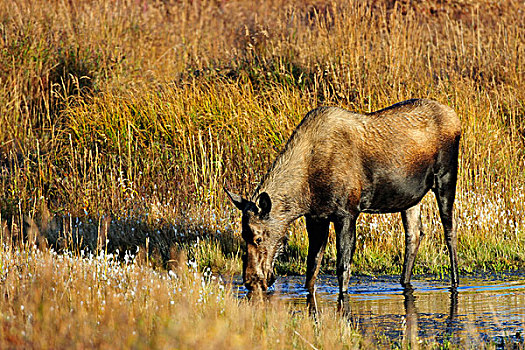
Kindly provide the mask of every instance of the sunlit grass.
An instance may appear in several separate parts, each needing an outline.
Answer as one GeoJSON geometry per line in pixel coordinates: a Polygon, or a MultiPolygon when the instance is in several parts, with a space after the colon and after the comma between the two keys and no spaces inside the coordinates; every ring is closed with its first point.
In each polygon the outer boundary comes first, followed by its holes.
{"type": "Polygon", "coordinates": [[[122,261],[112,254],[100,253],[95,255],[81,251],[79,255],[72,253],[58,254],[51,250],[7,246],[3,244],[0,250],[0,289],[4,299],[0,307],[0,321],[2,325],[1,347],[52,349],[61,348],[242,348],[271,348],[292,347],[307,348],[314,344],[318,347],[335,346],[357,346],[363,341],[354,328],[328,311],[316,321],[305,312],[293,311],[286,305],[278,302],[254,304],[236,298],[222,278],[211,273],[209,268],[200,273],[195,262],[185,261],[170,271],[154,269],[133,255],[127,254],[122,261]]]}
{"type": "MultiPolygon", "coordinates": [[[[65,2],[17,0],[0,2],[0,226],[5,240],[50,246],[61,253],[68,246],[81,265],[80,251],[123,255],[139,250],[141,259],[158,268],[168,268],[181,259],[195,261],[201,272],[210,267],[214,273],[239,273],[242,244],[239,233],[239,213],[231,206],[223,192],[223,186],[248,196],[305,113],[318,105],[335,105],[360,112],[369,112],[412,97],[428,97],[453,107],[463,123],[456,207],[461,274],[484,270],[522,269],[525,261],[524,183],[525,175],[525,50],[522,3],[518,1],[396,2],[385,0],[358,2],[313,2],[189,1],[169,2],[135,1],[114,2],[77,0],[65,2]]],[[[386,215],[362,215],[358,223],[358,246],[352,269],[355,274],[400,273],[404,242],[400,214],[386,215]]],[[[414,272],[446,275],[448,259],[434,197],[430,194],[424,199],[423,220],[425,231],[414,272]]],[[[304,273],[308,242],[302,221],[292,225],[287,256],[278,263],[281,274],[304,273]]],[[[335,259],[334,236],[332,232],[323,270],[332,273],[335,259]]],[[[79,333],[79,344],[105,330],[89,320],[94,329],[79,333]]],[[[146,320],[131,344],[153,329],[152,321],[146,320]]],[[[72,332],[57,321],[55,333],[72,332]]],[[[47,262],[64,259],[49,253],[43,253],[47,262]]],[[[307,347],[298,336],[292,336],[294,346],[307,347]]],[[[248,344],[232,338],[230,346],[248,344]]],[[[217,340],[225,329],[217,325],[217,340]]],[[[101,312],[84,308],[81,314],[101,312]]],[[[105,325],[117,324],[115,315],[105,325]]],[[[24,254],[31,257],[34,250],[26,249],[24,254]]],[[[29,339],[16,332],[15,339],[29,339]]],[[[298,332],[311,341],[316,337],[298,332]]],[[[170,329],[171,324],[154,329],[170,329]]]]}

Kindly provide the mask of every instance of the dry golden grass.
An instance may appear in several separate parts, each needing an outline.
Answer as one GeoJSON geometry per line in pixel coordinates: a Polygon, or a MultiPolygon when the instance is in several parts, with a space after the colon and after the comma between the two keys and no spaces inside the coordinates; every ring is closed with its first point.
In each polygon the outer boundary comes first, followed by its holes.
{"type": "Polygon", "coordinates": [[[286,305],[278,302],[254,304],[237,299],[221,279],[211,274],[210,269],[200,273],[194,264],[186,262],[170,271],[156,270],[128,255],[125,262],[118,261],[115,256],[101,252],[97,256],[82,253],[78,256],[38,250],[28,247],[3,247],[0,252],[1,291],[3,298],[0,308],[0,348],[15,348],[55,349],[78,348],[216,349],[311,348],[311,344],[317,347],[354,347],[364,342],[350,324],[328,311],[315,322],[306,312],[293,311],[286,305]]]}
{"type": "MultiPolygon", "coordinates": [[[[119,218],[141,221],[144,233],[158,230],[158,222],[199,235],[221,231],[235,236],[237,217],[221,190],[223,185],[249,194],[300,119],[308,110],[320,104],[336,105],[362,112],[371,111],[411,97],[429,97],[453,106],[464,124],[458,196],[460,251],[465,268],[515,268],[523,265],[524,224],[523,219],[524,112],[523,63],[524,39],[520,1],[431,3],[421,4],[385,1],[353,2],[264,2],[226,1],[174,2],[126,1],[115,3],[85,1],[53,2],[20,0],[0,4],[2,39],[0,105],[1,214],[11,231],[20,231],[23,214],[35,221],[37,226],[47,226],[46,207],[54,215],[72,215],[96,223],[108,215],[118,227],[119,218]]],[[[400,231],[399,217],[362,217],[360,224],[362,238],[356,264],[358,271],[398,271],[400,231]]],[[[443,267],[443,246],[435,208],[425,214],[429,235],[424,244],[418,269],[433,272],[443,267]]],[[[306,249],[303,228],[292,229],[292,247],[301,267],[306,249]]],[[[143,234],[127,239],[114,238],[110,241],[126,249],[144,243],[143,234]]],[[[164,246],[171,245],[173,230],[165,232],[164,246]]],[[[95,242],[97,236],[83,237],[84,243],[95,242]]],[[[53,243],[58,232],[47,235],[53,243]]],[[[97,224],[89,232],[99,231],[97,224]]]]}
{"type": "MultiPolygon", "coordinates": [[[[148,249],[148,259],[167,264],[174,250],[182,250],[202,268],[231,272],[239,271],[238,213],[232,209],[222,191],[222,185],[249,194],[305,112],[319,105],[335,105],[361,112],[372,111],[411,97],[428,97],[454,107],[463,122],[457,206],[460,266],[463,273],[478,269],[522,269],[525,261],[524,179],[525,157],[525,33],[522,1],[433,1],[421,3],[385,0],[353,1],[167,1],[127,0],[115,2],[75,0],[70,1],[16,0],[0,2],[0,222],[5,238],[46,241],[55,248],[96,249],[107,239],[109,252],[148,249]]],[[[398,216],[363,216],[359,222],[359,242],[354,270],[366,273],[399,273],[403,238],[398,216]]],[[[433,197],[429,195],[423,218],[427,233],[415,266],[418,272],[441,273],[448,264],[433,197]]],[[[278,268],[284,272],[302,272],[308,243],[301,224],[291,228],[290,256],[278,268]]],[[[74,321],[87,339],[107,328],[85,327],[80,319],[74,321]]],[[[332,244],[325,260],[330,271],[335,253],[332,244]]],[[[57,320],[55,334],[71,331],[57,320]]],[[[120,325],[117,314],[107,322],[120,325]]],[[[34,250],[25,250],[29,260],[33,259],[34,250]]],[[[138,319],[152,317],[137,311],[138,319]]],[[[51,264],[42,270],[51,276],[51,264]]],[[[154,327],[147,321],[142,332],[154,327]]],[[[43,287],[55,283],[41,279],[43,287]]]]}

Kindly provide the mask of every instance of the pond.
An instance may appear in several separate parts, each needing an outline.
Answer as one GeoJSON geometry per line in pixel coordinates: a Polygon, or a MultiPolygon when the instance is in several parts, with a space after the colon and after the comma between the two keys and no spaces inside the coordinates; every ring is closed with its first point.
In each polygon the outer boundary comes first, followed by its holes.
{"type": "MultiPolygon", "coordinates": [[[[399,282],[399,278],[394,276],[369,277],[365,276],[356,276],[351,279],[348,292],[350,308],[349,319],[365,334],[379,340],[388,338],[394,343],[404,341],[454,343],[467,341],[475,344],[492,342],[499,348],[513,347],[517,345],[521,348],[524,344],[525,310],[525,273],[504,273],[502,274],[482,274],[461,278],[459,287],[454,292],[448,287],[448,279],[438,279],[430,277],[417,277],[412,279],[412,289],[403,289],[399,282]]],[[[279,277],[271,289],[272,297],[287,300],[297,306],[297,311],[306,310],[306,300],[307,292],[303,286],[304,276],[279,277]]],[[[317,281],[317,302],[320,309],[333,307],[337,308],[338,285],[336,276],[320,275],[317,281]]],[[[246,291],[238,277],[234,282],[234,288],[240,297],[245,297],[246,291]]]]}

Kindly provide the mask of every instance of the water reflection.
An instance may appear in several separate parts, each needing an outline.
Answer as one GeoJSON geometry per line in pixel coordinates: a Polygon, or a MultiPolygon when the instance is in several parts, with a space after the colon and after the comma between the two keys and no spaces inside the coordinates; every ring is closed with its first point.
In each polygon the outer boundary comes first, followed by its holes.
{"type": "MultiPolygon", "coordinates": [[[[404,315],[399,312],[391,314],[384,310],[378,310],[374,312],[364,312],[363,302],[362,298],[351,294],[347,294],[338,298],[337,308],[340,314],[354,324],[359,325],[365,333],[376,333],[376,335],[386,335],[392,339],[397,339],[401,342],[403,346],[413,349],[419,348],[419,341],[428,329],[419,327],[420,321],[420,314],[416,303],[417,299],[414,288],[410,283],[402,290],[404,315]]],[[[433,329],[438,341],[442,341],[446,339],[452,339],[459,329],[457,320],[458,314],[458,290],[455,288],[449,288],[449,301],[448,314],[444,323],[444,330],[440,331],[443,327],[435,324],[433,329]]],[[[437,318],[443,318],[436,315],[433,319],[437,322],[437,318]]],[[[375,302],[383,299],[376,297],[375,302]]],[[[313,297],[309,295],[307,302],[313,297]]],[[[421,321],[424,326],[426,319],[421,321]]],[[[310,311],[312,314],[312,308],[310,304],[310,311]]]]}
{"type": "MultiPolygon", "coordinates": [[[[416,297],[414,294],[414,290],[413,286],[409,284],[403,291],[405,315],[405,327],[403,337],[403,344],[410,347],[411,349],[415,349],[419,348],[419,326],[418,328],[419,315],[416,303],[416,297]]],[[[445,327],[444,338],[450,339],[457,330],[457,324],[456,320],[458,313],[458,292],[456,288],[450,288],[450,302],[449,313],[445,323],[445,327]]]]}
{"type": "Polygon", "coordinates": [[[418,314],[417,309],[415,305],[415,299],[413,286],[409,284],[410,285],[406,286],[403,292],[404,297],[404,301],[406,326],[404,337],[404,343],[410,345],[410,347],[416,349],[418,345],[417,337],[418,335],[418,314]]]}
{"type": "MultiPolygon", "coordinates": [[[[418,342],[429,340],[445,344],[449,342],[476,348],[476,344],[491,342],[500,347],[507,347],[516,344],[523,346],[523,334],[525,326],[525,273],[486,275],[470,278],[462,278],[460,287],[450,290],[447,281],[431,279],[414,279],[409,287],[403,290],[396,277],[355,277],[351,280],[348,292],[342,304],[338,300],[338,290],[337,279],[333,276],[319,276],[317,292],[314,300],[319,312],[331,308],[341,308],[342,313],[365,334],[382,339],[387,338],[400,346],[406,344],[413,348],[418,348],[418,342]]],[[[307,292],[303,287],[304,277],[299,276],[279,277],[274,287],[272,297],[287,300],[296,305],[298,311],[306,310],[307,292]]],[[[245,292],[239,279],[238,293],[241,298],[245,292]]]]}

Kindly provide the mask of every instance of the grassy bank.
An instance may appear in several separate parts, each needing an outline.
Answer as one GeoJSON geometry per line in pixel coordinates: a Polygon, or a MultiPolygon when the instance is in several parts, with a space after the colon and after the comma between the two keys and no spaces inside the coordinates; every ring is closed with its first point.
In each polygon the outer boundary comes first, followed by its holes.
{"type": "Polygon", "coordinates": [[[89,348],[184,349],[309,348],[311,343],[323,347],[344,346],[354,347],[365,343],[350,324],[328,311],[320,317],[317,323],[306,312],[292,313],[288,306],[280,303],[254,304],[238,300],[225,285],[208,270],[200,273],[194,264],[184,261],[169,271],[152,269],[145,259],[129,256],[122,263],[112,255],[101,252],[97,255],[57,254],[51,251],[35,250],[29,247],[8,248],[4,244],[0,250],[1,293],[4,299],[0,306],[0,347],[5,349],[18,348],[32,349],[89,348]]]}
{"type": "MultiPolygon", "coordinates": [[[[195,262],[178,255],[168,269],[156,269],[144,254],[127,254],[122,260],[113,254],[100,251],[93,254],[85,252],[59,254],[51,250],[13,244],[4,240],[0,248],[0,290],[3,300],[0,304],[0,348],[5,349],[60,349],[64,348],[161,349],[324,349],[427,348],[431,349],[496,348],[495,344],[481,337],[477,328],[473,325],[459,336],[417,339],[407,324],[403,326],[399,338],[391,339],[378,331],[362,335],[358,319],[347,318],[336,311],[335,305],[320,307],[321,312],[314,318],[310,316],[305,306],[292,305],[276,299],[256,303],[238,299],[230,287],[230,282],[215,275],[208,268],[200,272],[195,262]]],[[[439,302],[430,301],[424,304],[434,310],[444,307],[439,302]]],[[[520,343],[509,343],[512,348],[519,348],[520,343]]]]}
{"type": "MultiPolygon", "coordinates": [[[[240,193],[250,193],[303,115],[317,105],[335,105],[366,113],[408,98],[429,97],[455,108],[463,123],[457,207],[460,267],[463,273],[482,269],[499,270],[524,268],[525,258],[524,184],[525,144],[524,31],[520,1],[430,2],[423,4],[386,1],[348,2],[292,2],[206,1],[182,2],[126,1],[119,2],[19,0],[0,3],[0,212],[3,233],[14,239],[34,240],[54,246],[97,249],[103,245],[112,252],[147,250],[153,259],[166,266],[174,252],[184,251],[203,268],[210,267],[215,271],[238,272],[241,247],[237,212],[232,208],[222,190],[223,185],[240,193]]],[[[403,236],[399,215],[363,216],[358,223],[359,240],[354,267],[355,273],[399,273],[403,247],[403,236]]],[[[441,273],[448,264],[434,199],[428,196],[423,217],[426,233],[415,267],[418,273],[441,273]]],[[[289,253],[279,264],[280,273],[303,273],[308,240],[300,222],[291,229],[289,253]]],[[[326,259],[326,271],[332,270],[336,251],[331,243],[326,259]]]]}

